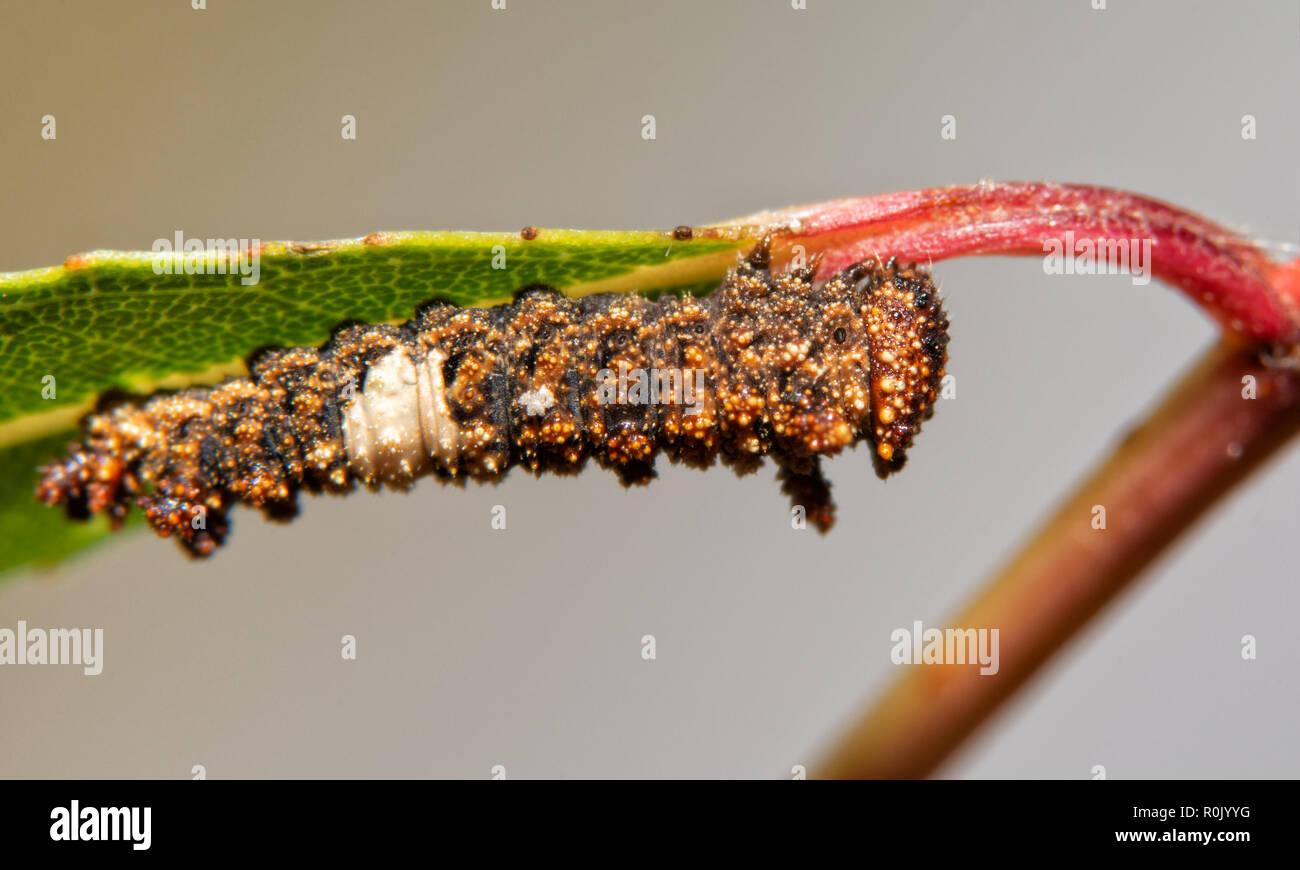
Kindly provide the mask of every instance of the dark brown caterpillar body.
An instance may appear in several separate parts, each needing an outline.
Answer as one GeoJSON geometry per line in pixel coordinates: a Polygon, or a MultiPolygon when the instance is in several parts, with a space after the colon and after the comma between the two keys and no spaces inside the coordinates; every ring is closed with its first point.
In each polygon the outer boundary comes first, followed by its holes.
{"type": "Polygon", "coordinates": [[[236,501],[260,508],[274,519],[293,516],[298,490],[344,492],[354,485],[407,487],[421,474],[494,480],[515,464],[536,472],[576,472],[592,457],[629,484],[651,479],[658,454],[702,468],[719,458],[741,472],[754,469],[765,454],[775,458],[783,488],[823,532],[833,523],[833,507],[818,459],[864,440],[872,442],[875,469],[882,478],[903,466],[906,450],[932,410],[945,366],[948,324],[932,281],[925,271],[872,260],[856,264],[822,283],[813,283],[816,266],[771,275],[766,241],[753,250],[709,297],[650,300],[632,294],[569,299],[548,288],[526,288],[511,304],[489,309],[432,304],[403,326],[353,326],[340,330],[327,345],[266,351],[250,361],[250,377],[103,408],[83,421],[85,439],[64,460],[44,468],[36,497],[77,517],[105,511],[118,523],[135,501],[159,535],[174,535],[191,554],[207,555],[227,536],[227,511],[236,501]]]}

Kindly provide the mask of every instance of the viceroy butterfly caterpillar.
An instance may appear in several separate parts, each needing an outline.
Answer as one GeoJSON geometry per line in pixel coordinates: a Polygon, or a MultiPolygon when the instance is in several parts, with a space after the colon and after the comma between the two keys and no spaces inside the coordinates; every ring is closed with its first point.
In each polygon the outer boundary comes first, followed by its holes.
{"type": "Polygon", "coordinates": [[[265,350],[249,361],[250,377],[105,405],[82,421],[83,443],[43,470],[36,497],[78,519],[103,511],[118,526],[134,501],[160,536],[174,536],[191,555],[206,556],[228,536],[227,510],[240,501],[281,520],[296,514],[298,490],[342,493],[356,486],[406,488],[420,475],[494,481],[516,464],[536,473],[578,471],[590,457],[631,485],[651,479],[657,453],[699,468],[720,460],[743,474],[773,456],[783,489],[822,532],[833,524],[833,505],[819,459],[865,440],[872,444],[875,469],[881,479],[901,468],[922,421],[930,418],[947,358],[948,322],[931,277],[922,269],[879,258],[854,264],[821,283],[814,280],[818,262],[773,275],[766,238],[741,260],[714,292],[704,298],[609,294],[570,299],[545,286],[525,288],[508,304],[486,309],[431,302],[404,325],[348,325],[323,346],[265,350]],[[626,389],[627,372],[682,372],[700,388],[686,399],[670,390],[650,402],[626,389]]]}

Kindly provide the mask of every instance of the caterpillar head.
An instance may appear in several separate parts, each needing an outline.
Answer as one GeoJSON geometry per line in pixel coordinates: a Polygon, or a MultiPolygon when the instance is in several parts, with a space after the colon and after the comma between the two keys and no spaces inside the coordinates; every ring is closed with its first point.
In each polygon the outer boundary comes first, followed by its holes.
{"type": "Polygon", "coordinates": [[[720,350],[733,360],[731,394],[724,397],[726,407],[747,410],[762,393],[766,419],[773,437],[789,457],[834,453],[864,438],[873,445],[873,465],[881,479],[902,468],[921,423],[932,415],[947,361],[948,323],[931,276],[924,270],[874,258],[854,264],[821,283],[815,283],[816,262],[775,275],[770,273],[769,240],[765,238],[741,263],[722,288],[718,334],[720,350]]]}
{"type": "Polygon", "coordinates": [[[904,466],[907,452],[924,421],[932,415],[947,362],[948,322],[930,274],[914,265],[901,266],[892,259],[882,262],[874,258],[846,268],[812,291],[810,314],[815,320],[811,356],[816,358],[822,388],[817,391],[823,411],[848,422],[858,435],[874,445],[873,462],[877,475],[883,479],[904,466]]]}
{"type": "Polygon", "coordinates": [[[869,348],[870,413],[862,428],[876,448],[872,460],[881,479],[904,466],[907,451],[924,421],[932,416],[946,367],[949,323],[930,275],[913,264],[903,267],[891,259],[882,265],[877,259],[858,264],[844,272],[844,280],[853,282],[854,296],[869,348]]]}

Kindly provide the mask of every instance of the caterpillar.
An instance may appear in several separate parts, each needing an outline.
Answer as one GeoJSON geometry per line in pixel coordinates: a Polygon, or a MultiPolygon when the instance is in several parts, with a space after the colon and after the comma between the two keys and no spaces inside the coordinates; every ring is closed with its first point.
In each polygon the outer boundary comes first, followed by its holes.
{"type": "Polygon", "coordinates": [[[875,471],[882,479],[901,468],[922,422],[930,417],[947,360],[948,322],[928,271],[877,258],[857,263],[817,283],[817,261],[773,275],[769,239],[763,239],[706,298],[609,294],[572,299],[540,284],[524,288],[507,304],[484,309],[429,302],[406,324],[344,325],[323,346],[267,349],[249,358],[249,376],[153,396],[108,398],[81,422],[83,439],[61,460],[41,468],[36,498],[81,519],[104,512],[117,528],[135,503],[159,536],[174,536],[189,555],[207,556],[228,537],[230,508],[242,502],[277,520],[296,515],[298,491],[344,493],[356,486],[407,488],[420,476],[495,481],[515,465],[537,474],[577,472],[591,458],[631,486],[653,479],[657,454],[701,469],[718,460],[745,474],[772,456],[782,488],[823,533],[834,523],[834,505],[819,460],[864,440],[872,444],[875,471]]]}

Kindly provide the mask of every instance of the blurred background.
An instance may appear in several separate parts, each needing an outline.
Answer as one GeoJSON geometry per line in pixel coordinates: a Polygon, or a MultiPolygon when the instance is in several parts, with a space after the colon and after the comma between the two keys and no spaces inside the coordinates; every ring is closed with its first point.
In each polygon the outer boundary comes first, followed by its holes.
{"type": "MultiPolygon", "coordinates": [[[[936,267],[952,322],[957,398],[941,402],[901,475],[879,483],[864,448],[829,462],[840,522],[829,536],[794,530],[770,466],[748,478],[661,465],[658,483],[626,492],[608,472],[539,480],[517,472],[497,487],[444,488],[427,480],[410,493],[303,499],[301,518],[284,527],[238,511],[230,547],[201,565],[146,532],[124,536],[54,570],[0,580],[0,624],[104,628],[104,673],[89,678],[76,668],[0,668],[0,777],[188,777],[201,764],[209,777],[488,777],[498,764],[512,777],[780,777],[815,761],[852,715],[899,674],[889,658],[893,628],[942,624],[1216,335],[1208,319],[1160,283],[1136,288],[1127,277],[1047,277],[1036,259],[968,258],[936,267]],[[357,660],[341,660],[341,636],[357,638],[357,660]],[[507,530],[491,529],[492,506],[507,508],[507,530]],[[640,657],[645,634],[655,635],[657,659],[640,657]]],[[[48,266],[88,249],[148,249],[155,237],[339,238],[397,229],[664,228],[843,196],[997,179],[1079,181],[1133,189],[1191,208],[1295,255],[1300,228],[1299,5],[1295,2],[996,3],[688,2],[376,2],[210,0],[199,12],[186,0],[110,4],[48,1],[6,7],[0,69],[0,272],[48,266]],[[57,141],[39,137],[44,114],[57,115],[57,141]],[[343,114],[357,117],[357,140],[340,139],[343,114]],[[640,138],[644,114],[656,115],[656,140],[640,138]],[[956,117],[956,139],[940,138],[941,116],[956,117]],[[1257,139],[1241,138],[1244,114],[1257,118],[1257,139]]],[[[1295,493],[1300,489],[1300,452],[1292,448],[1229,499],[1072,644],[940,772],[947,777],[1088,777],[1099,763],[1110,777],[1300,777],[1295,493]],[[1258,660],[1241,659],[1242,635],[1258,638],[1258,660]]]]}

